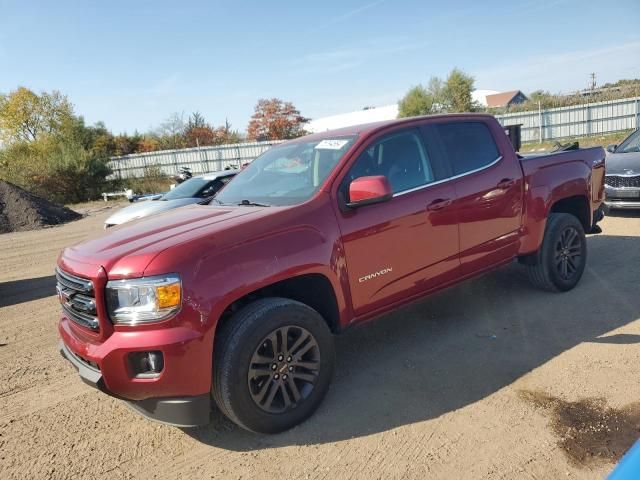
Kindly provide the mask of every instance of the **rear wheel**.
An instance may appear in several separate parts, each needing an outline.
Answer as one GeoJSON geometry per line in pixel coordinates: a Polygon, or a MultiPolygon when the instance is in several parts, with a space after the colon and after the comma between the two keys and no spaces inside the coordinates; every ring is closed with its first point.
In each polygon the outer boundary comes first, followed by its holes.
{"type": "Polygon", "coordinates": [[[586,264],[587,252],[586,238],[582,224],[575,216],[564,213],[554,213],[549,215],[541,248],[536,255],[535,261],[528,268],[529,277],[534,286],[549,291],[567,291],[575,287],[581,278],[586,264]]]}
{"type": "Polygon", "coordinates": [[[226,416],[243,428],[262,433],[274,433],[288,429],[303,421],[313,413],[328,390],[334,366],[334,349],[332,336],[326,323],[316,311],[299,302],[280,298],[269,298],[256,301],[237,312],[219,332],[215,347],[214,370],[212,392],[217,405],[226,416]]]}

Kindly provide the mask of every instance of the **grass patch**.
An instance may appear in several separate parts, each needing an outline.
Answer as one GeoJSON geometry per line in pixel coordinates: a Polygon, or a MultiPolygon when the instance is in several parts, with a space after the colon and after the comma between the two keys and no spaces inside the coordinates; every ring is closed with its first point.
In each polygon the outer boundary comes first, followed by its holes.
{"type": "Polygon", "coordinates": [[[553,150],[557,142],[564,144],[578,141],[581,148],[585,148],[597,146],[605,147],[611,144],[619,144],[633,130],[627,130],[620,132],[590,136],[573,137],[551,140],[540,143],[536,142],[530,142],[523,144],[520,150],[521,153],[527,153],[547,151],[553,150]]]}

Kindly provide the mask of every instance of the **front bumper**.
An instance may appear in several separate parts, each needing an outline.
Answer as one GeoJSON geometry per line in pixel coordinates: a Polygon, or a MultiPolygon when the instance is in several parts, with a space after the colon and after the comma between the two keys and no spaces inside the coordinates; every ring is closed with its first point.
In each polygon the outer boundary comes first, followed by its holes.
{"type": "Polygon", "coordinates": [[[604,202],[606,206],[611,209],[640,209],[640,201],[625,201],[614,199],[608,199],[604,202]]]}
{"type": "Polygon", "coordinates": [[[628,187],[615,188],[605,185],[605,205],[610,208],[615,209],[640,209],[640,188],[628,187]]]}
{"type": "Polygon", "coordinates": [[[187,427],[208,424],[210,411],[211,351],[205,346],[208,342],[191,330],[179,327],[135,332],[114,332],[101,344],[90,343],[78,337],[74,330],[76,326],[63,317],[59,325],[60,340],[59,351],[77,370],[83,382],[107,394],[126,401],[129,406],[150,419],[177,426],[187,427]],[[160,350],[164,356],[164,367],[160,375],[154,378],[140,378],[131,373],[127,355],[133,351],[160,350]]]}

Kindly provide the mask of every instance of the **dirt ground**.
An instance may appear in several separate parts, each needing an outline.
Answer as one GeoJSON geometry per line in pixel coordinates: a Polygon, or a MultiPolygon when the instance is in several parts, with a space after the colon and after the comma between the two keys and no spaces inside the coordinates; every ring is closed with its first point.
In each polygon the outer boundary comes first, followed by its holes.
{"type": "Polygon", "coordinates": [[[0,235],[0,478],[214,478],[391,479],[395,478],[494,479],[604,478],[640,430],[640,215],[605,218],[601,235],[589,236],[589,263],[580,286],[565,294],[542,293],[530,287],[520,266],[514,264],[414,304],[369,325],[354,329],[338,338],[337,378],[319,411],[305,424],[277,436],[260,436],[241,431],[214,411],[211,426],[192,430],[169,427],[144,420],[120,402],[84,385],[73,368],[58,355],[56,326],[59,308],[54,292],[53,266],[60,250],[97,230],[112,210],[100,204],[92,204],[85,218],[59,227],[0,235]]]}

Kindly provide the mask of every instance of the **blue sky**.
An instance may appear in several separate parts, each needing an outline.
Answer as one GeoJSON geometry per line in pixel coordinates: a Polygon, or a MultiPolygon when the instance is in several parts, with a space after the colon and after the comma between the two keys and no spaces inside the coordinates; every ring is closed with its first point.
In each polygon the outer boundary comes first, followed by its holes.
{"type": "Polygon", "coordinates": [[[408,88],[433,76],[444,76],[456,65],[476,78],[476,88],[569,91],[586,87],[590,71],[596,72],[598,83],[640,76],[640,0],[624,0],[604,2],[587,0],[457,1],[406,0],[240,1],[121,1],[95,2],[62,0],[52,1],[0,1],[0,92],[8,92],[21,84],[37,91],[57,89],[69,96],[77,111],[90,123],[103,120],[113,132],[153,129],[172,113],[199,111],[211,122],[218,125],[226,119],[243,132],[258,98],[276,96],[293,102],[305,116],[313,118],[396,102],[408,88]]]}

